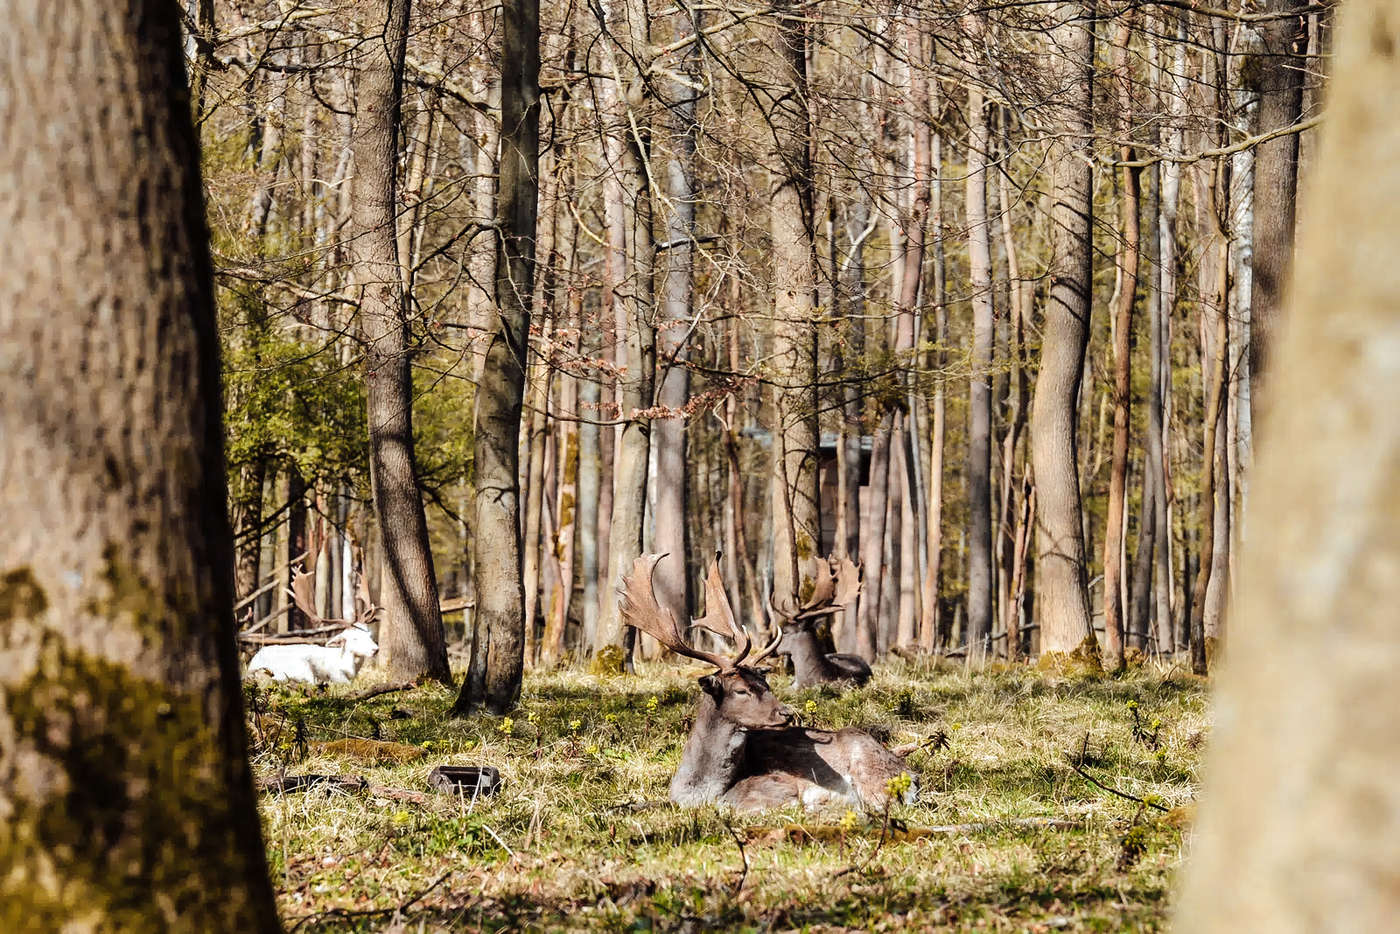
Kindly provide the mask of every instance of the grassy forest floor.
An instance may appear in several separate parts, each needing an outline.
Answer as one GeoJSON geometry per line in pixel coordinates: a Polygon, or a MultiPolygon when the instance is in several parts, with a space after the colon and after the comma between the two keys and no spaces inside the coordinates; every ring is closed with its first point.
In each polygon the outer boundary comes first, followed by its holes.
{"type": "Polygon", "coordinates": [[[923,787],[920,803],[867,819],[848,813],[735,815],[712,808],[682,811],[663,804],[696,697],[695,673],[657,664],[630,678],[603,678],[570,672],[531,675],[513,718],[446,719],[453,695],[439,685],[351,701],[352,690],[249,687],[255,770],[260,779],[308,773],[363,777],[369,786],[265,792],[262,805],[271,871],[288,931],[458,930],[755,931],[934,930],[1159,930],[1166,926],[1172,877],[1180,862],[1208,719],[1204,685],[1183,672],[1142,669],[1115,679],[1060,680],[1025,669],[969,672],[898,663],[880,668],[869,687],[844,693],[791,689],[781,674],[770,679],[776,692],[818,727],[875,726],[894,744],[935,740],[909,757],[923,787]],[[426,773],[437,764],[495,765],[504,779],[500,795],[477,800],[427,793],[426,773]],[[1144,803],[1127,800],[1087,781],[1074,767],[1144,803]]]}

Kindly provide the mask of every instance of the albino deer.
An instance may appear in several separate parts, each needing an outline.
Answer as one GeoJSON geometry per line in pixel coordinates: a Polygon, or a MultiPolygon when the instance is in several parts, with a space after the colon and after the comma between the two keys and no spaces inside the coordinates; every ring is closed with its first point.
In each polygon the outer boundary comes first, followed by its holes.
{"type": "Polygon", "coordinates": [[[779,600],[776,595],[769,601],[772,618],[783,634],[775,651],[790,657],[794,671],[793,687],[803,687],[850,680],[860,687],[872,678],[872,670],[865,660],[855,655],[824,652],[816,630],[822,618],[844,612],[859,596],[861,582],[859,569],[847,558],[814,559],[811,575],[813,586],[812,594],[805,600],[779,600]]]}
{"type": "Polygon", "coordinates": [[[315,603],[315,564],[325,540],[318,527],[312,534],[307,563],[311,571],[294,570],[292,584],[288,591],[295,605],[307,618],[313,631],[320,632],[336,627],[343,627],[323,644],[294,643],[266,645],[257,651],[248,664],[248,676],[262,674],[276,681],[289,681],[313,684],[347,683],[354,679],[365,662],[377,653],[378,647],[369,629],[377,612],[369,596],[367,579],[361,574],[355,599],[356,615],[355,620],[329,619],[319,616],[315,603]]]}
{"type": "MultiPolygon", "coordinates": [[[[838,805],[878,810],[889,804],[888,781],[906,772],[904,761],[864,731],[848,728],[836,732],[788,726],[794,713],[778,700],[759,671],[743,662],[756,663],[777,649],[777,637],[750,658],[751,638],[736,622],[719,575],[718,560],[713,563],[705,584],[706,615],[691,622],[732,641],[738,649],[733,658],[696,649],[685,643],[671,610],[659,606],[651,582],[656,564],[666,555],[644,555],[636,560],[630,574],[624,577],[619,609],[625,623],[649,635],[671,651],[714,667],[716,671],[699,678],[702,691],[680,765],[670,785],[670,799],[686,807],[717,802],[741,810],[757,810],[797,803],[809,808],[838,805]]],[[[918,785],[912,778],[904,800],[916,800],[918,785]]]]}

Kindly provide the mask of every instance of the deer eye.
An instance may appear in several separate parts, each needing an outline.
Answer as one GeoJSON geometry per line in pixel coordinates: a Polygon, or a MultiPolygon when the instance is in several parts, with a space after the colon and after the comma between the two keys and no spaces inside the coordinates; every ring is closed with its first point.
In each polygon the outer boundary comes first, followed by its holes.
{"type": "Polygon", "coordinates": [[[751,692],[747,690],[740,689],[733,692],[736,696],[750,696],[751,692]]]}

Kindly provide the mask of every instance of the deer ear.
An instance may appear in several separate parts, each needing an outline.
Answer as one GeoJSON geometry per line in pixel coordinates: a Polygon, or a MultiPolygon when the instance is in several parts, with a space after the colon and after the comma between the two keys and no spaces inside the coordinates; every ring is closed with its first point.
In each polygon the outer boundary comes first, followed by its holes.
{"type": "Polygon", "coordinates": [[[699,684],[703,690],[717,700],[722,696],[722,686],[719,677],[714,674],[709,674],[698,679],[699,684]]]}

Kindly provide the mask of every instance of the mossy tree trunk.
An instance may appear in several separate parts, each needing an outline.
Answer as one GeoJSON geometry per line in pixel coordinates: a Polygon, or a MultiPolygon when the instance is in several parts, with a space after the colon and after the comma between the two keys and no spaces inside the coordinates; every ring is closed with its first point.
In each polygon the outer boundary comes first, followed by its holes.
{"type": "Polygon", "coordinates": [[[370,7],[368,21],[373,36],[366,44],[360,72],[360,90],[352,144],[355,166],[350,253],[359,289],[361,326],[365,347],[372,495],[384,546],[386,578],[382,596],[386,612],[379,631],[383,666],[391,676],[402,679],[430,677],[448,684],[451,680],[425,513],[419,486],[412,426],[411,350],[408,306],[397,251],[396,218],[401,99],[409,17],[410,0],[385,0],[370,7]]]}
{"type": "Polygon", "coordinates": [[[1389,930],[1400,911],[1394,868],[1400,863],[1400,721],[1396,608],[1400,592],[1400,429],[1393,405],[1400,390],[1400,265],[1376,260],[1400,251],[1400,168],[1393,157],[1400,140],[1393,102],[1400,93],[1400,23],[1389,3],[1361,0],[1342,8],[1330,103],[1286,318],[1270,360],[1272,398],[1263,414],[1235,604],[1225,647],[1220,702],[1192,859],[1188,863],[1176,928],[1191,932],[1389,930]]]}
{"type": "Polygon", "coordinates": [[[80,0],[61,9],[29,0],[5,7],[0,54],[0,118],[10,142],[0,147],[0,216],[8,233],[0,280],[0,554],[0,930],[278,931],[247,758],[233,630],[233,554],[222,438],[219,353],[198,155],[186,89],[176,5],[145,0],[80,0]]]}

